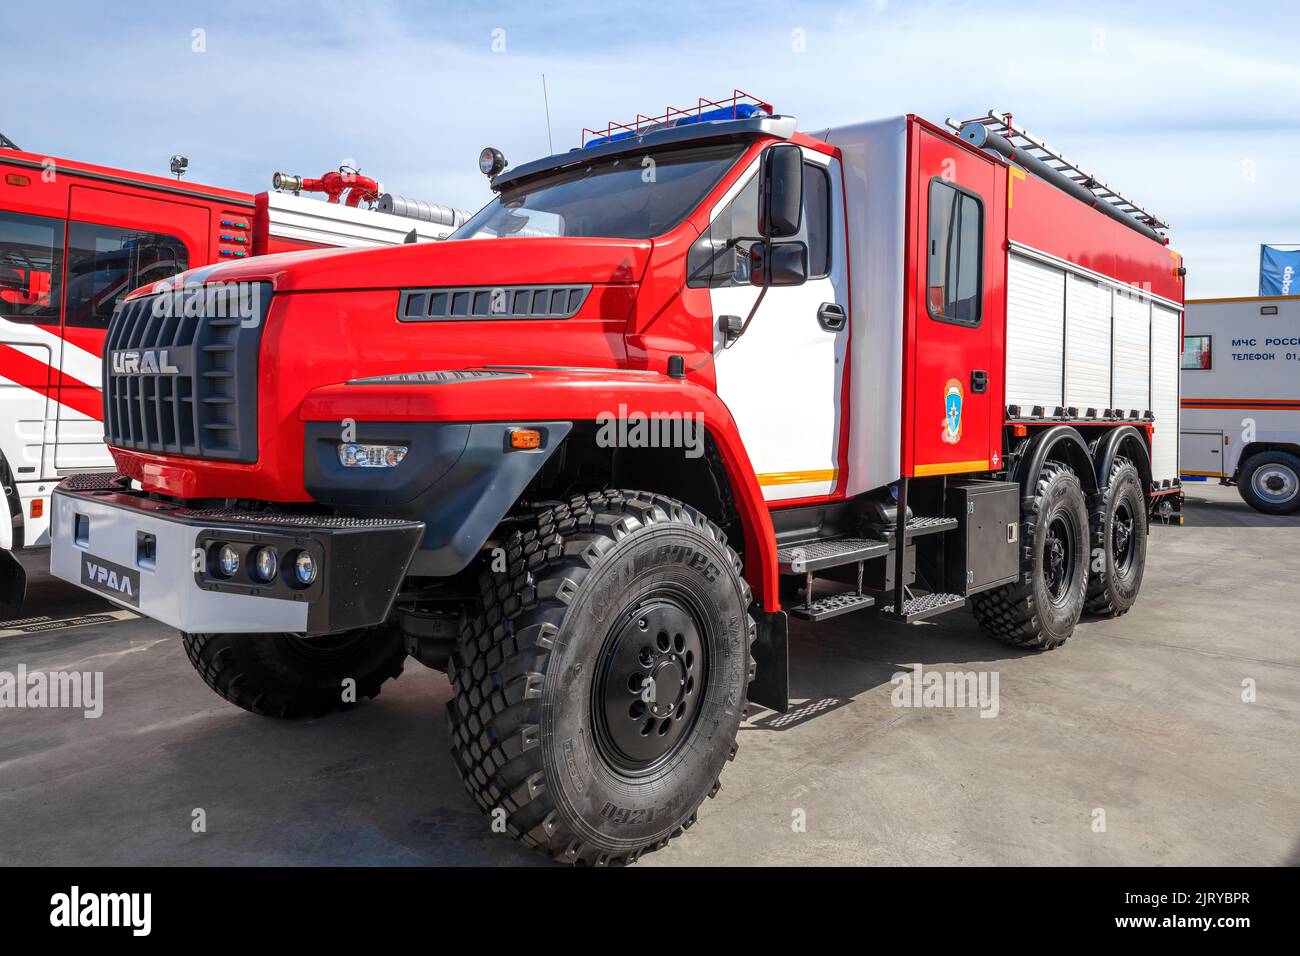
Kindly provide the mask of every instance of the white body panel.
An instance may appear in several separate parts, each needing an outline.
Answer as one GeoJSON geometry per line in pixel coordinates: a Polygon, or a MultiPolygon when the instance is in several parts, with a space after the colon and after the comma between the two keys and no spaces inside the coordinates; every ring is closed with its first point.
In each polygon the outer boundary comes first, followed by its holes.
{"type": "Polygon", "coordinates": [[[1085,410],[1091,408],[1101,410],[1111,408],[1111,356],[1112,290],[1093,279],[1071,274],[1067,277],[1065,319],[1065,405],[1085,410]]]}
{"type": "Polygon", "coordinates": [[[1188,302],[1183,333],[1187,337],[1210,336],[1210,369],[1182,369],[1181,377],[1183,445],[1179,464],[1184,474],[1234,478],[1244,449],[1250,441],[1291,446],[1300,454],[1300,297],[1188,302]],[[1221,453],[1218,459],[1204,454],[1199,436],[1210,433],[1220,436],[1221,453]]]}
{"type": "Polygon", "coordinates": [[[1152,477],[1157,482],[1178,479],[1179,399],[1179,365],[1181,349],[1181,317],[1178,312],[1159,304],[1153,304],[1151,319],[1151,380],[1152,412],[1156,421],[1152,444],[1152,477]]]}
{"type": "Polygon", "coordinates": [[[341,247],[354,247],[401,244],[413,228],[420,241],[441,240],[454,231],[452,227],[365,209],[349,207],[341,203],[328,203],[319,199],[269,191],[267,198],[269,236],[278,238],[341,247]]]}
{"type": "Polygon", "coordinates": [[[1038,405],[1049,411],[1063,405],[1065,316],[1065,272],[1061,269],[1012,253],[1008,262],[1006,337],[1007,362],[1006,377],[1006,403],[1030,409],[1038,405]]]}
{"type": "Polygon", "coordinates": [[[1038,406],[1048,416],[1072,407],[1080,418],[1117,409],[1127,418],[1142,419],[1149,410],[1154,416],[1152,476],[1157,483],[1178,479],[1180,312],[1177,304],[1013,242],[1008,267],[1007,364],[1007,404],[1019,406],[1026,417],[1038,406]]]}
{"type": "Polygon", "coordinates": [[[1145,411],[1150,408],[1150,303],[1135,295],[1124,291],[1116,291],[1114,300],[1112,407],[1145,411]]]}
{"type": "Polygon", "coordinates": [[[850,422],[845,493],[853,496],[898,480],[902,439],[902,374],[906,215],[907,117],[900,116],[812,133],[842,151],[848,223],[852,233],[849,245],[850,286],[850,422]]]}
{"type": "MultiPolygon", "coordinates": [[[[817,320],[818,307],[826,301],[847,305],[847,265],[845,258],[843,208],[838,163],[815,151],[805,150],[805,161],[826,167],[830,173],[833,247],[829,276],[810,279],[800,286],[769,288],[746,332],[727,350],[717,318],[729,314],[747,318],[761,290],[745,285],[710,289],[714,320],[714,350],[718,394],[732,413],[766,500],[786,500],[830,494],[836,487],[844,363],[849,331],[829,332],[817,320]]],[[[713,219],[758,175],[756,162],[715,205],[713,219]]]]}

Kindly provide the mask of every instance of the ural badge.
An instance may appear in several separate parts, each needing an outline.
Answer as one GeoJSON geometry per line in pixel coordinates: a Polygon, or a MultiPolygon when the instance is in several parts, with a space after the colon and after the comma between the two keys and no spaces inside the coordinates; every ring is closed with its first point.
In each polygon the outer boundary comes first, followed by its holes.
{"type": "Polygon", "coordinates": [[[954,444],[959,443],[962,433],[962,417],[964,394],[962,383],[958,379],[950,378],[946,383],[944,395],[944,404],[945,416],[943,424],[942,439],[945,443],[954,444]]]}

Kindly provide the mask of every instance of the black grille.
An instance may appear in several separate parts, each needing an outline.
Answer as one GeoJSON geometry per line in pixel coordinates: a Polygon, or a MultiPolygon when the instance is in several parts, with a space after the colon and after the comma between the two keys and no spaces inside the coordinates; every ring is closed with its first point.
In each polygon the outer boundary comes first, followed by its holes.
{"type": "Polygon", "coordinates": [[[132,450],[236,461],[257,460],[257,388],[258,348],[271,295],[270,283],[249,283],[234,285],[190,287],[122,302],[109,325],[104,358],[105,439],[113,446],[132,450]]]}
{"type": "Polygon", "coordinates": [[[591,290],[590,284],[489,287],[448,287],[402,290],[397,314],[402,321],[444,321],[449,320],[570,318],[577,313],[591,290]]]}

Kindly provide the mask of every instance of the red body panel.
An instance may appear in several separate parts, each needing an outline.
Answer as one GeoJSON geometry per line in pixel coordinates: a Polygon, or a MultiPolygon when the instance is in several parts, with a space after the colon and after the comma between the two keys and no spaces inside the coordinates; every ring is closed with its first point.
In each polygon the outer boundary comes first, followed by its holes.
{"type": "Polygon", "coordinates": [[[1002,170],[990,158],[918,123],[911,125],[909,147],[909,236],[905,245],[912,263],[907,280],[905,349],[904,438],[903,472],[906,476],[987,471],[1001,444],[1001,373],[994,347],[995,333],[1005,326],[1005,260],[994,252],[1002,247],[1003,212],[997,199],[1002,170]],[[977,197],[983,205],[983,302],[979,324],[972,328],[932,317],[927,284],[927,257],[930,182],[950,183],[977,197]],[[957,389],[961,409],[955,436],[946,426],[945,398],[957,389]],[[978,370],[987,373],[990,384],[983,394],[972,391],[972,373],[978,370]]]}

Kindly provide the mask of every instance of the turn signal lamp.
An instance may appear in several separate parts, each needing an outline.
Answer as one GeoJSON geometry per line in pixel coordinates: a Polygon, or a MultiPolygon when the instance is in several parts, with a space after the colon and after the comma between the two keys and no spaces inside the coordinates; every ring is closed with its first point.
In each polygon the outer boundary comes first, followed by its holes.
{"type": "Polygon", "coordinates": [[[541,432],[535,429],[513,429],[510,433],[510,446],[515,449],[538,449],[541,444],[541,432]]]}

